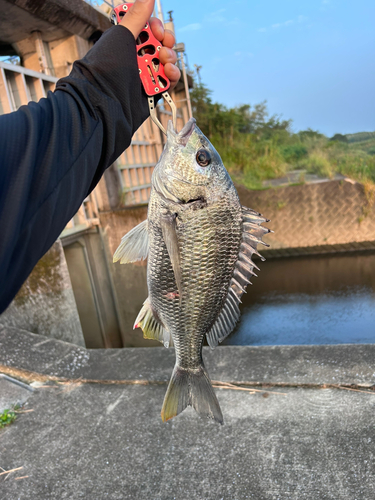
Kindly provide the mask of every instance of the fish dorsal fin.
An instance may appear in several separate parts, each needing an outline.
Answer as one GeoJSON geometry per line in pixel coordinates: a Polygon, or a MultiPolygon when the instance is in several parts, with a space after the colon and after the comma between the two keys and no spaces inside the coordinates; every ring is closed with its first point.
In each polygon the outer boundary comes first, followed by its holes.
{"type": "Polygon", "coordinates": [[[166,330],[160,321],[155,315],[151,307],[150,299],[147,298],[142,307],[136,319],[134,324],[133,329],[138,328],[142,329],[144,338],[156,340],[164,344],[164,346],[168,348],[171,344],[171,337],[170,333],[166,330]]]}
{"type": "Polygon", "coordinates": [[[121,242],[113,257],[113,262],[120,260],[120,264],[124,264],[139,261],[147,258],[148,254],[149,241],[148,234],[147,219],[139,224],[126,234],[121,240],[121,242]]]}
{"type": "Polygon", "coordinates": [[[231,333],[240,315],[239,304],[247,286],[251,281],[251,277],[256,275],[253,270],[254,268],[259,269],[252,260],[252,255],[255,254],[260,257],[262,261],[266,260],[257,252],[257,245],[260,243],[266,246],[270,246],[262,241],[262,237],[271,231],[267,228],[260,225],[264,222],[270,222],[260,214],[243,206],[242,208],[243,230],[242,239],[240,250],[230,283],[226,299],[222,308],[214,323],[206,335],[208,343],[212,349],[216,347],[220,341],[221,342],[231,333]]]}

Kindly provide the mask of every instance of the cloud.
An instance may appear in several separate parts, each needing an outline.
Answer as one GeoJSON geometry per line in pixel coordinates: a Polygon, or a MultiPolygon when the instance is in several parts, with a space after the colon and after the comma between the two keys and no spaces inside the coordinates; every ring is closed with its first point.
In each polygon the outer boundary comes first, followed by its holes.
{"type": "Polygon", "coordinates": [[[203,27],[202,26],[200,23],[192,23],[194,24],[190,24],[183,27],[178,30],[180,32],[194,31],[199,30],[203,27]]]}
{"type": "Polygon", "coordinates": [[[221,23],[226,21],[226,17],[222,14],[227,10],[225,9],[220,9],[211,13],[207,16],[207,20],[210,22],[217,23],[221,23]]]}
{"type": "MultiPolygon", "coordinates": [[[[272,29],[278,29],[284,27],[290,26],[296,23],[296,22],[299,23],[305,22],[308,18],[305,16],[301,15],[300,14],[296,20],[291,19],[281,23],[276,23],[272,25],[271,26],[272,29]]],[[[256,31],[263,33],[267,31],[267,28],[260,28],[256,31]]]]}
{"type": "Polygon", "coordinates": [[[248,52],[238,51],[234,53],[234,56],[239,59],[245,59],[254,57],[254,54],[250,52],[248,52]]]}
{"type": "Polygon", "coordinates": [[[237,17],[235,18],[234,18],[230,21],[226,21],[227,25],[237,25],[241,23],[241,20],[237,17]]]}
{"type": "Polygon", "coordinates": [[[272,25],[272,28],[277,28],[285,26],[288,26],[294,23],[294,20],[289,20],[282,23],[279,23],[272,25]]]}

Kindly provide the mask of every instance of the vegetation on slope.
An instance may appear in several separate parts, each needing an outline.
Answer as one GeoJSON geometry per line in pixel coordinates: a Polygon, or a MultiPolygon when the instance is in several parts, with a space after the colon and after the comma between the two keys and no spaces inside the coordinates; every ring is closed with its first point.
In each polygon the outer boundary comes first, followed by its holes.
{"type": "Polygon", "coordinates": [[[337,172],[370,186],[375,185],[375,132],[365,132],[347,135],[336,134],[332,139],[318,132],[310,129],[296,133],[291,130],[291,120],[284,120],[276,115],[269,117],[265,101],[252,107],[247,104],[232,108],[228,108],[221,104],[212,102],[210,90],[203,84],[197,84],[191,93],[193,112],[199,127],[216,147],[233,179],[251,189],[262,189],[265,180],[281,177],[290,171],[302,169],[307,172],[332,178],[337,172]]]}

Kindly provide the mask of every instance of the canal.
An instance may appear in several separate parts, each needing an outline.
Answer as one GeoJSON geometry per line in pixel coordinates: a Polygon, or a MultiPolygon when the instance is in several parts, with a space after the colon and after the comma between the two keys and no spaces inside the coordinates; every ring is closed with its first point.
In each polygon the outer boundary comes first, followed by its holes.
{"type": "Polygon", "coordinates": [[[247,286],[248,293],[243,296],[242,313],[241,318],[234,331],[222,344],[233,345],[290,345],[313,344],[375,343],[375,252],[362,253],[328,254],[330,255],[271,259],[259,264],[261,270],[253,281],[253,286],[247,286]]]}

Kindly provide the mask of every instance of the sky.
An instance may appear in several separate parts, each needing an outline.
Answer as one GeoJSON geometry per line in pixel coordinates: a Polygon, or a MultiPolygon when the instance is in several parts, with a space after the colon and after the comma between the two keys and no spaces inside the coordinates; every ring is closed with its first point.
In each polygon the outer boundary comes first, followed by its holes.
{"type": "Polygon", "coordinates": [[[168,19],[167,11],[173,10],[177,41],[184,42],[190,68],[194,70],[194,64],[201,65],[201,81],[213,91],[212,100],[231,106],[247,103],[252,105],[267,100],[270,115],[279,114],[284,119],[293,119],[292,129],[296,131],[311,128],[329,136],[364,131],[375,131],[375,0],[235,0],[224,2],[216,0],[162,0],[163,16],[168,19]]]}

